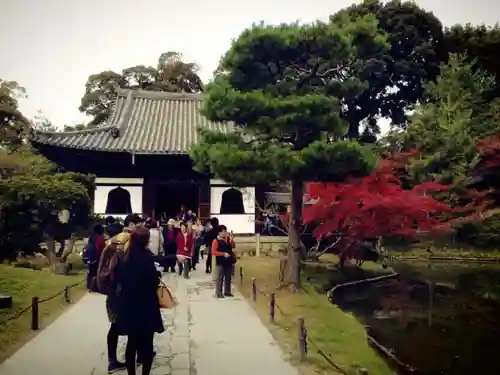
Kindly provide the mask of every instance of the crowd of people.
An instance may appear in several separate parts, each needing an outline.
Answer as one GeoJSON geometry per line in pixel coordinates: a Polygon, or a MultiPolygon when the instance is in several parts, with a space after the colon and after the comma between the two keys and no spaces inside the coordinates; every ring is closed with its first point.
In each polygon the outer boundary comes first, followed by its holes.
{"type": "Polygon", "coordinates": [[[153,335],[164,331],[157,291],[164,272],[174,272],[187,278],[201,260],[205,262],[205,273],[212,273],[212,265],[215,265],[215,298],[232,297],[231,288],[231,278],[236,260],[233,250],[235,246],[234,238],[224,225],[220,225],[217,218],[212,218],[203,224],[190,212],[191,217],[185,216],[181,218],[169,219],[165,224],[151,219],[143,219],[140,215],[132,214],[126,217],[123,225],[110,216],[104,224],[95,225],[86,245],[83,256],[88,266],[87,285],[89,291],[106,295],[106,308],[110,326],[107,336],[108,366],[108,374],[126,369],[129,375],[134,375],[138,365],[142,365],[142,375],[149,375],[156,354],[153,348],[153,335]],[[118,336],[128,336],[124,362],[119,361],[117,357],[118,336]]]}

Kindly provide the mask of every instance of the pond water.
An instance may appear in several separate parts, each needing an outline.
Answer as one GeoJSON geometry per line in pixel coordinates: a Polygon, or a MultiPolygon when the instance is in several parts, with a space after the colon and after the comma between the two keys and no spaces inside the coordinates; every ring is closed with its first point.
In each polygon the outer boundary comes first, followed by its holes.
{"type": "MultiPolygon", "coordinates": [[[[399,262],[391,267],[400,274],[399,278],[368,285],[355,286],[337,289],[332,298],[343,310],[353,312],[367,328],[368,334],[381,344],[403,363],[412,367],[413,371],[392,360],[388,360],[398,374],[443,375],[500,374],[500,358],[496,358],[500,353],[500,266],[472,264],[399,262]]],[[[359,272],[355,278],[360,279],[375,276],[366,272],[359,272]]]]}

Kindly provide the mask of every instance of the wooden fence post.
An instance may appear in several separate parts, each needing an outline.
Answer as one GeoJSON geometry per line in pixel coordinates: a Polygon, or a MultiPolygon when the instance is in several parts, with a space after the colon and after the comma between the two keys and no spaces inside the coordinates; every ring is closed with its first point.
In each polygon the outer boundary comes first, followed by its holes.
{"type": "Polygon", "coordinates": [[[38,330],[39,328],[39,298],[37,297],[33,297],[32,299],[32,303],[31,308],[32,314],[31,329],[34,330],[38,330]]]}
{"type": "Polygon", "coordinates": [[[243,285],[243,268],[241,265],[239,268],[240,284],[241,285],[243,285]]]}
{"type": "Polygon", "coordinates": [[[256,246],[256,250],[255,254],[258,258],[260,255],[260,234],[258,233],[257,232],[255,240],[256,246]]]}
{"type": "Polygon", "coordinates": [[[274,292],[270,294],[270,319],[271,323],[275,323],[275,312],[276,300],[276,296],[274,292]]]}
{"type": "Polygon", "coordinates": [[[307,350],[307,334],[305,326],[305,322],[303,317],[299,317],[297,320],[298,338],[298,342],[299,356],[300,360],[304,360],[306,358],[307,350]]]}
{"type": "Polygon", "coordinates": [[[64,292],[64,299],[66,303],[71,303],[70,288],[71,290],[70,286],[66,286],[64,292]]]}
{"type": "Polygon", "coordinates": [[[256,279],[254,278],[252,278],[252,298],[254,302],[255,302],[257,298],[257,294],[256,279]]]}

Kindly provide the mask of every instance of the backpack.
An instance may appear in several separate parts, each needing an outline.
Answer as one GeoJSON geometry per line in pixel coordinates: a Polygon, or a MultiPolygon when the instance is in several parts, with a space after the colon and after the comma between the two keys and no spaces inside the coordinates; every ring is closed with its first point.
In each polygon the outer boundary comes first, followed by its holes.
{"type": "Polygon", "coordinates": [[[108,243],[111,244],[115,245],[118,251],[125,252],[130,244],[130,232],[121,232],[109,240],[108,243]]]}
{"type": "Polygon", "coordinates": [[[114,288],[114,284],[115,270],[120,258],[119,258],[122,253],[116,243],[109,243],[103,251],[96,277],[96,292],[104,295],[108,295],[113,292],[114,288]]]}
{"type": "Polygon", "coordinates": [[[99,261],[95,244],[95,238],[90,236],[86,245],[83,250],[82,258],[85,264],[89,264],[94,263],[99,261]]]}

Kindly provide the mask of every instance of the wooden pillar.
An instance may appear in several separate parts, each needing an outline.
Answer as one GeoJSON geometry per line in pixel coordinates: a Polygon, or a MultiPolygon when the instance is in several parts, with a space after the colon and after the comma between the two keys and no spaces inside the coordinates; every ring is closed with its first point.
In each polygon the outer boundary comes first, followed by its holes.
{"type": "Polygon", "coordinates": [[[199,182],[199,198],[198,217],[203,221],[210,218],[210,178],[202,178],[199,182]]]}
{"type": "Polygon", "coordinates": [[[255,233],[261,233],[262,229],[262,224],[260,221],[262,217],[262,213],[260,209],[260,208],[264,208],[265,204],[265,195],[266,187],[262,185],[259,185],[255,186],[255,227],[254,229],[255,233]]]}
{"type": "Polygon", "coordinates": [[[153,179],[147,179],[145,178],[143,183],[142,198],[143,214],[151,217],[155,214],[156,198],[156,190],[157,182],[153,179]]]}

